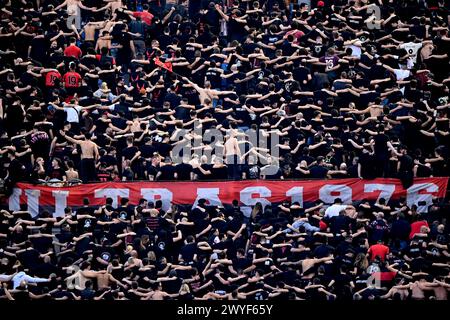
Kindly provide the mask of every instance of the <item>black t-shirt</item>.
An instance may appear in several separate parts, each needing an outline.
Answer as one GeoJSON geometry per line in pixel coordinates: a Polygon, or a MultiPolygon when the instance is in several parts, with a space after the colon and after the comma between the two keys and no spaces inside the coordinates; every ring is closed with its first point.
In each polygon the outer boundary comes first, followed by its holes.
{"type": "Polygon", "coordinates": [[[186,180],[191,180],[191,174],[193,170],[192,165],[186,163],[182,163],[177,165],[176,164],[175,168],[177,175],[177,179],[179,180],[188,181],[186,180]]]}
{"type": "Polygon", "coordinates": [[[68,299],[66,300],[73,300],[74,298],[68,291],[64,290],[58,290],[58,291],[51,294],[53,298],[62,298],[67,297],[68,299]]]}
{"type": "Polygon", "coordinates": [[[335,291],[339,294],[344,295],[349,292],[347,291],[346,293],[346,287],[349,287],[352,280],[350,276],[347,274],[343,274],[339,273],[341,274],[336,275],[334,279],[335,281],[334,285],[335,291]]]}
{"type": "Polygon", "coordinates": [[[122,155],[125,159],[130,160],[135,156],[138,151],[138,148],[134,146],[130,147],[128,147],[123,150],[122,151],[122,155]]]}
{"type": "Polygon", "coordinates": [[[48,177],[51,179],[57,179],[62,181],[63,179],[66,175],[65,171],[61,168],[52,168],[48,173],[48,177]]]}
{"type": "Polygon", "coordinates": [[[170,144],[166,143],[154,142],[154,144],[159,154],[164,157],[168,157],[172,148],[172,147],[170,144]]]}
{"type": "Polygon", "coordinates": [[[92,232],[94,229],[95,228],[97,219],[95,217],[91,218],[89,218],[85,217],[87,218],[78,219],[78,232],[81,233],[92,232]]]}
{"type": "Polygon", "coordinates": [[[388,156],[388,152],[387,143],[389,140],[388,136],[384,134],[379,134],[374,137],[375,145],[375,155],[377,158],[386,157],[388,156]]]}
{"type": "Polygon", "coordinates": [[[106,155],[102,157],[101,157],[99,162],[101,163],[105,163],[108,167],[111,166],[116,166],[117,164],[117,158],[111,155],[106,155]]]}
{"type": "Polygon", "coordinates": [[[181,248],[180,253],[181,254],[184,261],[186,262],[190,262],[192,261],[194,256],[197,252],[197,247],[196,243],[191,243],[186,245],[181,248]]]}
{"type": "Polygon", "coordinates": [[[91,207],[82,207],[78,209],[77,209],[76,213],[78,224],[77,223],[78,232],[82,233],[89,232],[93,231],[96,224],[96,221],[94,213],[95,209],[91,207]],[[88,215],[93,217],[95,218],[87,218],[87,217],[79,219],[78,216],[82,216],[83,215],[88,215]]]}
{"type": "Polygon", "coordinates": [[[310,168],[310,173],[312,178],[326,178],[328,171],[328,169],[322,166],[318,165],[315,165],[310,168]]]}
{"type": "Polygon", "coordinates": [[[246,179],[258,179],[260,176],[260,170],[259,166],[255,165],[243,165],[243,173],[244,171],[246,175],[246,179]]]}
{"type": "Polygon", "coordinates": [[[223,180],[228,178],[228,173],[226,165],[221,167],[211,167],[210,172],[211,170],[211,175],[208,177],[212,180],[223,180]]]}
{"type": "Polygon", "coordinates": [[[175,118],[179,120],[189,120],[190,118],[190,109],[182,105],[179,105],[175,107],[175,118]]]}
{"type": "Polygon", "coordinates": [[[40,253],[35,249],[27,249],[27,250],[23,252],[18,255],[19,260],[20,260],[25,268],[29,268],[34,269],[38,266],[40,262],[40,257],[39,259],[40,253]]]}
{"type": "Polygon", "coordinates": [[[57,274],[59,273],[59,269],[54,265],[50,263],[41,263],[43,264],[39,265],[36,271],[36,275],[40,276],[38,277],[48,278],[52,273],[57,274]]]}
{"type": "Polygon", "coordinates": [[[35,249],[41,253],[44,254],[48,252],[48,251],[52,246],[52,238],[43,236],[39,237],[30,239],[35,249]]]}
{"type": "Polygon", "coordinates": [[[372,179],[376,176],[375,175],[373,168],[374,168],[375,164],[374,156],[371,155],[367,153],[362,153],[360,157],[361,170],[361,174],[362,178],[367,179],[372,179]]]}
{"type": "Polygon", "coordinates": [[[400,166],[399,171],[402,172],[412,172],[412,171],[414,164],[412,157],[411,157],[408,155],[404,155],[399,158],[400,164],[400,166]]]}
{"type": "Polygon", "coordinates": [[[158,180],[173,180],[175,179],[176,167],[172,165],[167,165],[167,164],[165,165],[160,167],[159,171],[160,175],[158,178],[158,180]]]}
{"type": "Polygon", "coordinates": [[[182,283],[182,279],[181,279],[177,277],[173,280],[171,280],[162,282],[163,290],[168,293],[171,294],[173,294],[178,293],[182,283]]]}
{"type": "Polygon", "coordinates": [[[141,146],[140,146],[139,150],[140,148],[141,155],[144,159],[148,159],[152,157],[154,152],[156,152],[156,148],[152,145],[149,145],[145,144],[141,146]]]}
{"type": "Polygon", "coordinates": [[[69,232],[64,231],[56,235],[56,237],[60,243],[65,243],[70,242],[73,238],[73,236],[72,232],[69,231],[69,232]]]}
{"type": "MultiPolygon", "coordinates": [[[[109,263],[110,262],[111,262],[114,255],[114,250],[110,247],[105,247],[101,246],[94,249],[94,257],[96,258],[98,257],[103,260],[109,263]]],[[[97,263],[97,261],[94,262],[97,263]]]]}

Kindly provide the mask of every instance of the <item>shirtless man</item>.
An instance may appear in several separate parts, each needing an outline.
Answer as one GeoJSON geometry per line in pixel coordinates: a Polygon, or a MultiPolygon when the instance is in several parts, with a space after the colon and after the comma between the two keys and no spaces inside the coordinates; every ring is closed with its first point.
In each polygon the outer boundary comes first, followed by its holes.
{"type": "Polygon", "coordinates": [[[99,153],[97,144],[91,141],[92,135],[89,133],[84,134],[85,140],[80,140],[74,139],[66,135],[64,131],[60,130],[61,136],[65,137],[69,142],[80,145],[81,149],[81,171],[80,169],[81,180],[85,183],[91,181],[95,181],[97,178],[95,166],[95,162],[99,157],[99,153]]]}
{"type": "MultiPolygon", "coordinates": [[[[425,300],[425,295],[424,291],[426,290],[430,290],[433,288],[430,288],[427,282],[424,277],[410,284],[410,290],[412,291],[411,298],[414,300],[425,300]]],[[[425,276],[427,274],[421,274],[425,276]]]]}
{"type": "Polygon", "coordinates": [[[295,262],[283,262],[282,265],[301,265],[302,280],[303,279],[311,279],[315,276],[316,272],[316,270],[314,267],[318,264],[322,263],[326,263],[334,259],[335,258],[331,255],[332,256],[321,258],[309,258],[305,259],[295,262]]]}
{"type": "Polygon", "coordinates": [[[111,273],[112,269],[112,265],[109,265],[106,271],[99,271],[94,274],[93,273],[91,278],[95,278],[97,281],[97,285],[99,290],[107,289],[111,287],[110,286],[111,282],[116,283],[120,286],[124,288],[124,284],[123,284],[118,280],[113,277],[111,273]]]}
{"type": "Polygon", "coordinates": [[[205,88],[202,88],[196,84],[185,77],[181,78],[187,82],[198,92],[201,105],[205,104],[206,99],[213,101],[214,99],[218,99],[220,95],[224,95],[236,93],[233,91],[221,91],[213,89],[211,89],[211,83],[208,81],[205,82],[205,88]]]}
{"type": "Polygon", "coordinates": [[[150,121],[146,120],[141,120],[140,118],[136,117],[131,121],[127,121],[127,125],[129,126],[130,130],[130,132],[134,133],[137,132],[142,132],[141,124],[145,124],[148,125],[150,121]]]}
{"type": "Polygon", "coordinates": [[[153,291],[149,292],[143,300],[163,300],[166,298],[171,297],[175,297],[179,295],[177,294],[168,294],[167,292],[163,291],[162,290],[162,286],[160,282],[159,281],[156,285],[156,289],[153,291]]]}
{"type": "Polygon", "coordinates": [[[85,48],[89,47],[94,48],[96,43],[96,30],[103,28],[105,24],[105,22],[97,22],[89,21],[84,27],[82,31],[83,34],[84,32],[85,38],[85,48]]]}
{"type": "Polygon", "coordinates": [[[122,2],[122,0],[104,0],[104,2],[108,2],[104,7],[100,8],[95,11],[96,12],[102,11],[107,9],[110,8],[112,15],[117,9],[122,8],[126,8],[126,7],[122,2]]]}
{"type": "Polygon", "coordinates": [[[403,278],[398,284],[394,286],[384,295],[379,298],[384,299],[392,299],[397,295],[401,301],[406,300],[409,296],[409,292],[410,284],[403,284],[403,278]]]}
{"type": "Polygon", "coordinates": [[[436,299],[436,300],[443,301],[447,301],[448,299],[448,292],[450,289],[450,285],[447,283],[436,280],[435,279],[433,283],[427,283],[426,286],[434,291],[434,295],[436,299]]]}
{"type": "Polygon", "coordinates": [[[65,6],[66,6],[66,10],[69,16],[70,17],[74,17],[74,19],[75,25],[78,30],[81,28],[81,9],[83,9],[89,11],[94,11],[97,9],[95,8],[86,7],[81,0],[65,0],[63,3],[56,7],[55,8],[54,10],[57,11],[61,9],[65,6]]]}
{"type": "Polygon", "coordinates": [[[233,130],[231,130],[228,137],[224,144],[224,153],[226,162],[228,169],[228,178],[239,179],[240,175],[239,168],[239,160],[241,156],[241,152],[240,150],[238,141],[236,137],[236,132],[233,130]]]}
{"type": "Polygon", "coordinates": [[[383,111],[383,106],[375,104],[370,104],[366,109],[362,110],[350,110],[349,113],[356,114],[364,114],[369,113],[370,115],[370,117],[378,117],[382,115],[383,111]]]}
{"type": "Polygon", "coordinates": [[[107,30],[102,30],[102,32],[101,36],[99,36],[96,43],[95,50],[97,52],[101,52],[101,49],[105,47],[109,50],[111,47],[111,41],[112,37],[109,35],[109,31],[107,30]]]}
{"type": "Polygon", "coordinates": [[[143,265],[142,260],[138,258],[138,253],[136,250],[132,250],[130,253],[130,257],[127,262],[124,263],[125,269],[123,270],[129,270],[135,268],[141,268],[143,265]]]}

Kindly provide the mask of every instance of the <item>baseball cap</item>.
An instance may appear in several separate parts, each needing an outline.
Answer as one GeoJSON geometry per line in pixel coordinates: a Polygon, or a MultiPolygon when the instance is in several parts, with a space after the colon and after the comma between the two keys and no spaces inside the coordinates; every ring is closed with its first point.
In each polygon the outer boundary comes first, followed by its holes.
{"type": "Polygon", "coordinates": [[[325,4],[324,1],[318,1],[317,3],[317,7],[324,7],[325,4]]]}

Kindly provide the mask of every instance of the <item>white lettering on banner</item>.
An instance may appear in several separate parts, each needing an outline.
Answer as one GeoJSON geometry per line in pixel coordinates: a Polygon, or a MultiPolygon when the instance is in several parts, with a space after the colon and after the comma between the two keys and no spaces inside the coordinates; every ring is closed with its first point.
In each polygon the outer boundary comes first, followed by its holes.
{"type": "Polygon", "coordinates": [[[222,203],[219,197],[220,189],[221,188],[197,188],[197,197],[194,203],[193,207],[196,207],[198,204],[198,200],[201,199],[205,199],[209,205],[218,206],[222,206],[222,203]]]}
{"type": "Polygon", "coordinates": [[[25,190],[25,194],[27,197],[27,202],[28,210],[33,217],[37,216],[39,213],[39,199],[41,191],[36,189],[27,189],[25,190]]]}
{"type": "Polygon", "coordinates": [[[162,202],[162,209],[165,211],[169,210],[173,199],[173,193],[169,190],[165,188],[144,188],[142,189],[141,190],[141,194],[143,198],[150,202],[155,202],[156,200],[161,200],[162,202]],[[157,195],[160,196],[160,199],[155,198],[157,195]]]}
{"type": "Polygon", "coordinates": [[[127,197],[135,204],[140,195],[150,201],[161,199],[164,210],[168,209],[171,202],[188,205],[198,205],[198,200],[204,198],[212,205],[223,206],[223,204],[230,204],[233,199],[241,200],[243,213],[249,216],[252,206],[259,202],[265,207],[271,204],[269,200],[273,197],[277,201],[283,201],[287,199],[304,205],[305,199],[305,191],[308,195],[308,201],[313,201],[319,199],[329,204],[337,198],[341,198],[344,203],[351,203],[352,200],[365,198],[379,201],[380,197],[390,201],[406,195],[408,205],[417,204],[419,212],[423,212],[431,204],[434,197],[444,197],[447,187],[447,178],[418,178],[413,186],[406,190],[402,189],[400,182],[380,179],[369,181],[358,180],[332,181],[336,184],[308,181],[301,182],[279,181],[276,185],[272,182],[255,181],[251,183],[227,182],[210,184],[204,183],[181,184],[183,188],[179,187],[176,182],[172,184],[160,183],[110,184],[87,187],[81,186],[68,189],[52,188],[45,188],[28,184],[20,184],[14,189],[6,204],[12,212],[20,209],[22,204],[27,204],[28,209],[32,216],[36,216],[43,205],[49,210],[55,210],[55,216],[61,216],[66,206],[76,207],[81,206],[83,196],[95,197],[94,204],[101,204],[105,197],[112,197],[114,207],[118,206],[119,198],[127,197]]]}
{"type": "Polygon", "coordinates": [[[266,187],[260,186],[257,186],[253,187],[247,187],[241,190],[240,193],[240,201],[246,205],[254,205],[258,202],[262,202],[261,203],[264,208],[266,205],[270,205],[271,203],[270,201],[261,197],[271,197],[272,193],[271,194],[271,190],[266,187]],[[259,194],[261,198],[253,198],[252,195],[255,194],[259,194]]]}
{"type": "Polygon", "coordinates": [[[302,208],[303,206],[303,187],[293,187],[286,192],[286,196],[291,197],[291,203],[298,202],[302,208]]]}
{"type": "Polygon", "coordinates": [[[52,192],[53,196],[55,199],[55,216],[64,216],[64,210],[67,206],[67,198],[69,194],[69,191],[59,190],[53,190],[52,192]]]}
{"type": "Polygon", "coordinates": [[[370,193],[376,191],[381,191],[376,201],[378,202],[382,197],[386,200],[386,204],[389,201],[395,191],[395,185],[389,184],[378,184],[374,183],[372,184],[365,184],[364,187],[364,192],[366,193],[370,193]]]}
{"type": "Polygon", "coordinates": [[[22,194],[22,190],[18,188],[14,188],[12,193],[9,198],[9,210],[15,211],[19,211],[20,209],[20,197],[22,194]]]}
{"type": "Polygon", "coordinates": [[[349,187],[345,185],[325,185],[319,189],[319,199],[323,201],[325,203],[329,204],[333,203],[336,198],[340,198],[344,204],[351,204],[352,202],[352,189],[349,187]],[[340,193],[339,194],[335,196],[331,194],[336,192],[340,193]]]}
{"type": "Polygon", "coordinates": [[[246,187],[240,191],[240,201],[247,206],[241,208],[242,212],[247,215],[251,212],[251,207],[247,207],[252,206],[259,202],[261,203],[263,208],[268,205],[271,205],[271,202],[262,197],[270,197],[272,193],[271,194],[271,190],[266,187],[260,186],[256,186],[254,187],[246,187]],[[255,194],[259,194],[260,198],[253,198],[252,195],[255,194]]]}
{"type": "Polygon", "coordinates": [[[432,183],[419,183],[414,185],[407,189],[407,204],[409,207],[414,204],[418,205],[418,203],[422,201],[426,202],[426,206],[418,206],[418,212],[426,212],[428,206],[432,204],[432,200],[433,196],[431,193],[438,192],[439,188],[436,184],[432,183]],[[429,193],[422,194],[418,192],[424,190],[429,193]]]}
{"type": "Polygon", "coordinates": [[[118,205],[118,197],[124,198],[128,198],[129,196],[129,189],[104,188],[106,189],[98,189],[94,191],[94,194],[95,198],[106,198],[108,197],[113,199],[113,203],[112,206],[116,208],[118,205]]]}

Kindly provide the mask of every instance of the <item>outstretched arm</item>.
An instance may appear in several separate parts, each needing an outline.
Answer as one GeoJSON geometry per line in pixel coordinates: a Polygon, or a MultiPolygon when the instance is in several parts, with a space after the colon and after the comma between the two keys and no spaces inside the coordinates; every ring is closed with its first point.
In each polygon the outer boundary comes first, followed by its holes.
{"type": "Polygon", "coordinates": [[[49,282],[50,280],[46,278],[32,277],[28,275],[25,275],[22,279],[29,283],[38,283],[49,282]]]}
{"type": "Polygon", "coordinates": [[[221,16],[224,20],[228,22],[229,21],[229,17],[221,10],[220,5],[216,4],[215,7],[215,8],[217,11],[221,16]]]}
{"type": "Polygon", "coordinates": [[[64,131],[60,130],[60,132],[61,136],[62,136],[70,142],[75,144],[79,144],[83,141],[75,139],[74,139],[69,136],[66,135],[64,131]]]}

